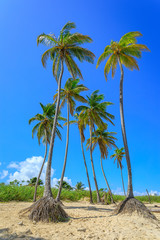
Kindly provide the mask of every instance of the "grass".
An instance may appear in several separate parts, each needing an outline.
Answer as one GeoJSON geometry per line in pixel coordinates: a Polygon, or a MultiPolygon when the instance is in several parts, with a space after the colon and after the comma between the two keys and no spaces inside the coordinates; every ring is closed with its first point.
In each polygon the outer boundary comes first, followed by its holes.
{"type": "MultiPolygon", "coordinates": [[[[34,191],[34,187],[28,186],[5,185],[0,185],[0,202],[19,201],[30,201],[30,203],[33,199],[34,191]]],[[[77,201],[87,199],[89,202],[89,191],[70,191],[63,189],[61,193],[61,200],[70,201],[77,201]]],[[[37,192],[37,199],[41,198],[43,195],[44,188],[43,186],[39,186],[37,192]]],[[[115,202],[121,201],[125,199],[125,197],[123,196],[117,195],[113,195],[113,198],[115,202]]],[[[160,203],[160,196],[150,196],[151,202],[153,202],[160,203]]],[[[148,197],[149,196],[137,196],[136,198],[141,201],[144,202],[149,202],[148,197]]],[[[55,198],[57,194],[58,189],[53,188],[52,190],[53,194],[54,199],[55,198]]],[[[97,192],[93,191],[93,201],[96,202],[96,193],[97,192]]],[[[103,196],[103,192],[100,192],[100,196],[102,197],[103,196]]]]}

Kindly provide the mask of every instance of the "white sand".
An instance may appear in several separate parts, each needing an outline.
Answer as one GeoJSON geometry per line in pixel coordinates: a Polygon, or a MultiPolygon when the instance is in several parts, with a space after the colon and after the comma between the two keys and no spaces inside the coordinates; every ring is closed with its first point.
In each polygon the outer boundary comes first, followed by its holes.
{"type": "MultiPolygon", "coordinates": [[[[142,239],[147,240],[160,239],[160,224],[153,220],[149,220],[135,215],[129,216],[124,215],[118,216],[112,216],[112,212],[115,207],[114,205],[91,205],[87,202],[64,202],[65,208],[66,211],[71,218],[69,222],[61,223],[44,223],[40,222],[36,224],[29,220],[28,220],[27,216],[19,217],[19,211],[31,205],[31,203],[21,202],[11,202],[9,203],[0,203],[0,239],[35,239],[40,238],[48,240],[70,240],[74,239],[81,240],[85,239],[106,240],[121,240],[128,239],[126,240],[138,239],[136,240],[142,239]],[[9,234],[5,236],[12,236],[16,235],[22,238],[3,238],[3,234],[9,234]],[[3,231],[4,228],[9,228],[7,232],[3,231]],[[20,221],[23,221],[23,225],[19,225],[20,221]],[[24,237],[21,235],[25,235],[24,237]]],[[[155,213],[156,217],[160,220],[160,213],[155,213]]],[[[153,208],[154,204],[147,204],[147,207],[153,208]]]]}

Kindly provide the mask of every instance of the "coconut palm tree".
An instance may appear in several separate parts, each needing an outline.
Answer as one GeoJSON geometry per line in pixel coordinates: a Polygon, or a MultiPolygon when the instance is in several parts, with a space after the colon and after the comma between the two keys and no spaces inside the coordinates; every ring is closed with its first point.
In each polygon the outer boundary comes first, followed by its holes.
{"type": "Polygon", "coordinates": [[[114,77],[117,66],[117,64],[119,64],[121,73],[120,86],[120,110],[121,124],[123,140],[125,151],[127,164],[128,174],[128,185],[127,198],[132,198],[134,197],[133,193],[132,178],[131,165],[128,146],[127,141],[125,126],[123,107],[123,84],[124,76],[123,65],[129,69],[132,70],[134,69],[139,70],[138,64],[135,58],[133,57],[141,58],[141,52],[144,51],[149,51],[149,50],[146,45],[142,44],[137,44],[137,40],[136,37],[139,37],[143,35],[140,32],[136,31],[134,32],[129,32],[122,36],[119,42],[111,41],[110,45],[106,46],[104,51],[102,54],[99,58],[97,63],[97,67],[99,66],[102,61],[109,57],[105,65],[104,72],[104,74],[107,81],[107,76],[110,70],[112,69],[112,78],[114,77]]]}
{"type": "MultiPolygon", "coordinates": [[[[56,199],[58,201],[60,201],[60,195],[61,193],[63,180],[66,166],[68,150],[69,138],[69,118],[71,113],[72,117],[75,109],[76,104],[75,101],[76,100],[84,103],[87,102],[85,98],[79,94],[83,91],[87,91],[88,89],[83,84],[79,84],[79,81],[81,80],[77,79],[69,78],[66,82],[64,88],[65,89],[61,89],[60,97],[62,101],[61,104],[60,108],[65,105],[66,102],[67,104],[67,131],[66,146],[64,162],[63,168],[61,176],[60,184],[58,192],[56,199]]],[[[53,99],[57,99],[58,95],[59,94],[55,94],[53,99]]]]}
{"type": "Polygon", "coordinates": [[[50,146],[48,157],[48,161],[46,173],[45,187],[43,196],[48,198],[53,197],[51,190],[51,168],[53,148],[56,129],[57,117],[58,116],[60,99],[61,82],[64,70],[64,65],[65,63],[68,70],[73,78],[79,77],[79,78],[83,79],[82,74],[75,61],[74,58],[77,58],[80,62],[86,61],[90,63],[94,62],[95,55],[87,49],[80,46],[84,43],[89,43],[93,41],[89,36],[78,33],[71,33],[72,29],[76,28],[76,25],[72,22],[67,22],[61,30],[58,38],[53,34],[42,34],[38,36],[37,41],[37,45],[42,44],[51,48],[47,49],[42,56],[42,63],[45,68],[46,63],[49,58],[53,61],[52,69],[53,71],[53,75],[58,83],[58,94],[57,98],[56,111],[52,131],[51,135],[50,146]]]}
{"type": "MultiPolygon", "coordinates": [[[[43,169],[47,154],[47,145],[49,144],[50,140],[51,133],[53,124],[53,120],[55,115],[55,104],[50,104],[44,105],[41,103],[40,102],[41,109],[42,107],[43,113],[41,114],[37,114],[32,118],[29,120],[29,124],[30,124],[34,121],[38,121],[38,123],[33,127],[32,132],[32,139],[37,131],[37,136],[39,145],[42,138],[42,142],[45,143],[45,153],[42,165],[39,173],[37,179],[35,186],[35,191],[33,200],[35,203],[36,199],[37,189],[40,177],[43,169]]],[[[61,134],[58,128],[56,126],[56,133],[57,135],[60,139],[61,141],[61,134]]],[[[60,120],[64,120],[66,119],[59,116],[58,119],[60,120]]],[[[58,126],[62,128],[62,127],[58,122],[58,126]]]]}
{"type": "Polygon", "coordinates": [[[123,147],[121,148],[116,148],[114,151],[114,155],[113,153],[110,157],[111,159],[114,158],[114,163],[115,163],[117,159],[117,168],[120,168],[121,172],[122,184],[125,197],[126,196],[124,184],[122,170],[123,166],[122,164],[122,160],[125,155],[124,149],[123,147]]]}
{"type": "Polygon", "coordinates": [[[113,103],[104,101],[104,95],[102,94],[98,94],[99,90],[97,90],[93,92],[90,97],[88,95],[87,98],[87,106],[81,106],[77,107],[76,111],[79,112],[80,112],[80,116],[83,120],[85,125],[89,125],[90,135],[90,156],[91,160],[92,168],[94,179],[97,195],[97,202],[100,202],[100,197],[99,193],[98,188],[94,166],[92,154],[92,133],[94,128],[95,130],[95,124],[99,127],[106,127],[106,125],[103,120],[103,119],[112,123],[113,125],[112,119],[114,119],[114,116],[106,111],[107,106],[111,105],[113,103]]]}
{"type": "MultiPolygon", "coordinates": [[[[112,193],[107,179],[104,171],[103,166],[102,159],[107,159],[108,155],[108,148],[111,149],[113,148],[111,147],[116,147],[115,140],[118,140],[113,135],[117,134],[114,132],[106,132],[106,129],[102,128],[98,128],[94,133],[93,131],[92,140],[92,149],[93,151],[98,144],[100,150],[101,156],[101,166],[102,172],[108,188],[109,192],[111,196],[111,200],[112,204],[114,202],[113,199],[112,193]]],[[[87,150],[90,146],[90,137],[87,141],[87,150]]],[[[107,129],[107,126],[106,127],[107,129]]]]}
{"type": "MultiPolygon", "coordinates": [[[[89,176],[88,170],[85,157],[84,151],[83,144],[85,140],[84,130],[85,128],[83,119],[82,119],[78,113],[75,113],[74,116],[75,120],[70,121],[69,124],[76,124],[79,130],[81,142],[82,156],[83,154],[84,163],[87,177],[89,189],[90,195],[90,203],[93,203],[92,194],[91,186],[89,176]]],[[[66,125],[66,124],[67,123],[63,124],[66,125]]]]}
{"type": "Polygon", "coordinates": [[[84,184],[80,181],[79,183],[78,181],[75,187],[76,192],[77,191],[82,190],[80,191],[84,190],[84,184]]]}

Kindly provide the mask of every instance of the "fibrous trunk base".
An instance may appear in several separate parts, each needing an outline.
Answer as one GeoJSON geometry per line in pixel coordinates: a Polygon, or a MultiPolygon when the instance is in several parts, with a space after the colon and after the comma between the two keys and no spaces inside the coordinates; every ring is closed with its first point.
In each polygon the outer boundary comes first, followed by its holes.
{"type": "Polygon", "coordinates": [[[30,212],[29,217],[30,220],[33,220],[37,222],[39,221],[52,222],[68,221],[68,216],[67,214],[62,207],[62,205],[54,199],[51,197],[43,197],[33,204],[29,208],[25,209],[22,211],[21,212],[25,213],[30,212]]]}
{"type": "Polygon", "coordinates": [[[143,217],[148,218],[154,219],[157,220],[157,219],[149,210],[143,203],[138,200],[134,198],[126,198],[125,200],[120,203],[114,211],[114,214],[127,214],[131,215],[135,213],[143,217]]]}

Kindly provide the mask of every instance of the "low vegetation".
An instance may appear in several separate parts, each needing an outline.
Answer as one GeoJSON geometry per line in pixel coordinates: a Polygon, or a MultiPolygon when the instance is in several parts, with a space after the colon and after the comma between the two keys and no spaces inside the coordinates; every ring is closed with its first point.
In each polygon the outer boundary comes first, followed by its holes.
{"type": "MultiPolygon", "coordinates": [[[[32,202],[35,188],[32,186],[25,186],[7,185],[0,185],[0,202],[19,201],[27,201],[32,202]]],[[[83,190],[77,190],[79,191],[74,190],[68,191],[70,190],[62,189],[61,198],[61,200],[70,201],[74,201],[85,200],[89,202],[90,195],[89,191],[83,190]]],[[[37,199],[40,199],[43,195],[44,188],[43,186],[39,186],[37,190],[37,199]]],[[[117,195],[113,195],[113,198],[115,202],[121,201],[125,199],[125,196],[117,195]]],[[[160,196],[150,196],[151,202],[160,203],[160,196]]],[[[141,201],[144,202],[149,202],[148,196],[137,196],[136,198],[141,201]]],[[[54,199],[57,195],[58,189],[54,188],[52,188],[52,192],[54,199]]],[[[96,191],[93,191],[93,202],[96,203],[97,196],[96,191]]],[[[104,192],[100,191],[100,197],[104,196],[104,192]]]]}

